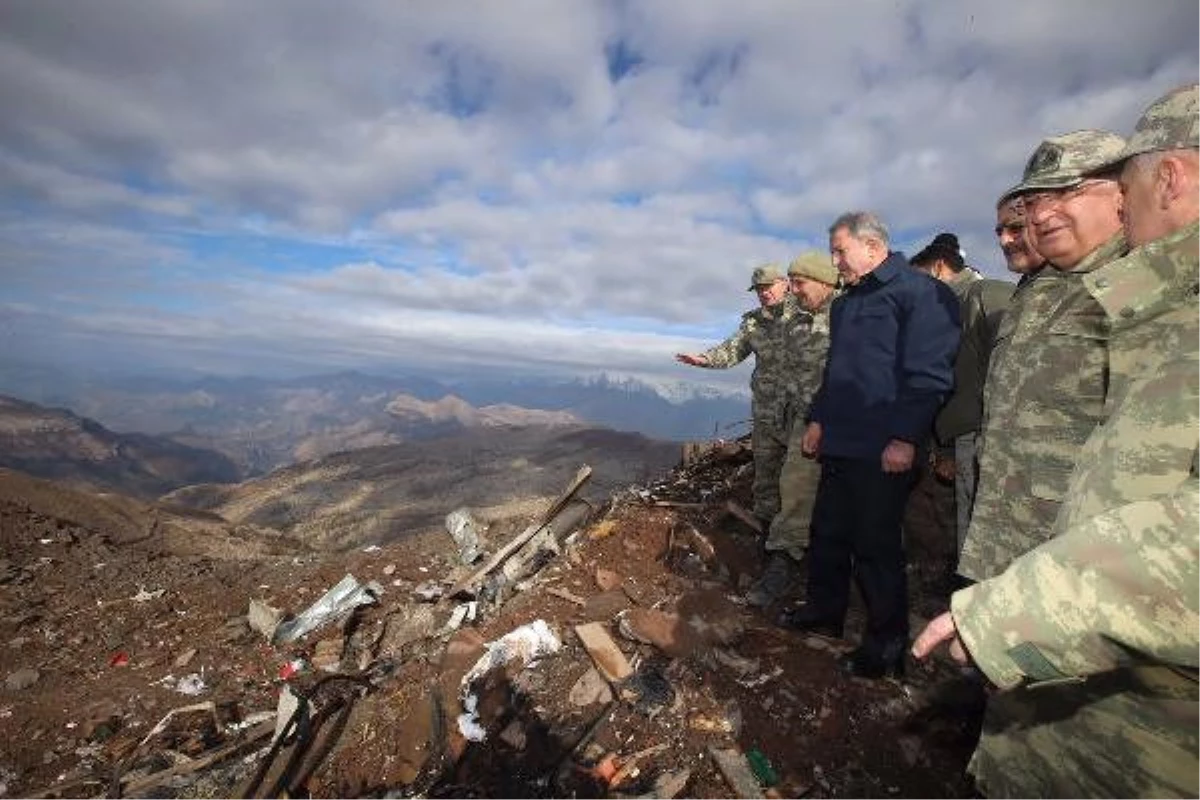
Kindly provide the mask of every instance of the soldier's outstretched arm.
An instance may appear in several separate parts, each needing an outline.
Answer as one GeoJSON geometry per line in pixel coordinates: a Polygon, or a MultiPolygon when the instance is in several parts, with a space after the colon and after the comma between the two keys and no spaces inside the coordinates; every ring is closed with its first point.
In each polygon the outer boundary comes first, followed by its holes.
{"type": "Polygon", "coordinates": [[[1162,663],[1196,668],[1200,643],[1200,570],[1200,487],[1194,472],[1174,492],[1120,505],[1084,521],[1013,562],[1003,574],[954,594],[951,607],[957,634],[979,668],[998,686],[1009,687],[1025,682],[1088,675],[1135,663],[1162,663]]]}
{"type": "Polygon", "coordinates": [[[700,365],[712,368],[721,369],[733,367],[745,360],[752,352],[750,344],[750,330],[747,323],[743,322],[735,332],[722,343],[702,353],[707,363],[700,365]]]}

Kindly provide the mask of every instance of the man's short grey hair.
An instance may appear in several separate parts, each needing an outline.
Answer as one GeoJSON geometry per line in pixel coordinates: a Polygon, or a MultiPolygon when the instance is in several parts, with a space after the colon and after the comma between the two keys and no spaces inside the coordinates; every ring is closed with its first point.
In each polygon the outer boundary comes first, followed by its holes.
{"type": "Polygon", "coordinates": [[[871,212],[861,211],[854,211],[841,214],[828,229],[831,236],[839,229],[846,229],[851,237],[861,241],[868,240],[875,240],[888,247],[890,239],[888,229],[878,216],[871,212]]]}

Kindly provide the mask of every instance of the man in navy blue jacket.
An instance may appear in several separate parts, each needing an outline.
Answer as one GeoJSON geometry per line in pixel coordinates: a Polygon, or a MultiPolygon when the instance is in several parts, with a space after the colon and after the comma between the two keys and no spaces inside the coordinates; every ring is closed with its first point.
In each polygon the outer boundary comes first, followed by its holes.
{"type": "Polygon", "coordinates": [[[959,340],[959,303],[947,286],[913,269],[901,254],[889,252],[889,232],[873,213],[853,212],[840,216],[829,229],[831,255],[846,288],[831,309],[831,342],[822,385],[811,405],[801,448],[806,456],[820,458],[822,469],[811,529],[810,562],[807,605],[784,620],[793,627],[841,637],[853,574],[867,607],[867,626],[860,646],[843,659],[842,666],[852,674],[868,678],[902,673],[908,642],[906,563],[900,523],[913,481],[918,445],[928,439],[933,419],[953,384],[953,363],[959,340]]]}

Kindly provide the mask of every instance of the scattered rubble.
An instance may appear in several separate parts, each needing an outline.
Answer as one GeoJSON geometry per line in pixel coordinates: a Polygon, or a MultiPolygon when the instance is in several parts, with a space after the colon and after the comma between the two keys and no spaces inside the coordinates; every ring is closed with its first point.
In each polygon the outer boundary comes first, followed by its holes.
{"type": "MultiPolygon", "coordinates": [[[[620,493],[599,510],[574,499],[586,467],[551,504],[504,544],[479,538],[480,553],[469,562],[444,533],[331,556],[299,552],[244,563],[144,549],[133,559],[98,536],[53,537],[54,522],[27,525],[12,506],[0,506],[5,561],[0,562],[0,625],[9,647],[1,652],[0,737],[9,744],[0,763],[0,783],[7,794],[163,796],[530,796],[697,797],[972,796],[962,772],[981,713],[980,691],[948,663],[917,664],[905,681],[848,681],[833,666],[849,642],[794,634],[743,604],[743,587],[761,568],[760,540],[736,509],[749,499],[749,452],[744,441],[688,449],[685,464],[660,481],[620,493]],[[121,586],[158,586],[137,604],[110,590],[119,568],[121,586]],[[180,687],[197,690],[202,702],[180,705],[180,687]],[[388,576],[396,591],[352,575],[388,576]],[[289,620],[284,608],[307,609],[289,620]]],[[[913,611],[930,617],[945,598],[916,596],[913,611]]],[[[863,622],[857,605],[847,627],[856,634],[863,622]]]]}

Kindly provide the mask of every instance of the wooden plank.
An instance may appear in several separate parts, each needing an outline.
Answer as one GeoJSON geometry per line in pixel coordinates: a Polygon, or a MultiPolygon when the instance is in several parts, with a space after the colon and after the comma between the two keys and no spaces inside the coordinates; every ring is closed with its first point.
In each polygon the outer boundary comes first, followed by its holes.
{"type": "Polygon", "coordinates": [[[707,750],[716,762],[719,769],[734,792],[741,798],[761,798],[765,797],[742,752],[735,748],[720,748],[710,745],[707,750]]]}
{"type": "Polygon", "coordinates": [[[586,606],[588,601],[572,593],[568,590],[558,587],[551,587],[546,589],[547,593],[573,603],[580,606],[586,606]]]}
{"type": "Polygon", "coordinates": [[[633,673],[633,669],[624,655],[607,632],[602,623],[593,622],[575,626],[576,633],[598,669],[611,683],[623,680],[633,673]]]}
{"type": "Polygon", "coordinates": [[[161,784],[171,777],[195,772],[227,758],[244,752],[261,740],[266,739],[274,732],[276,722],[272,719],[263,722],[248,731],[243,738],[186,763],[121,784],[121,792],[126,795],[139,793],[161,784]]]}
{"type": "Polygon", "coordinates": [[[568,486],[555,502],[551,506],[542,518],[542,526],[548,524],[565,506],[570,499],[590,477],[592,473],[592,468],[585,464],[578,470],[576,475],[568,486]]]}
{"type": "Polygon", "coordinates": [[[565,506],[568,501],[590,476],[592,472],[591,466],[583,465],[567,488],[553,504],[544,516],[540,524],[531,525],[490,558],[485,565],[466,578],[459,581],[446,593],[445,598],[450,598],[481,580],[516,551],[544,529],[565,506]]]}

